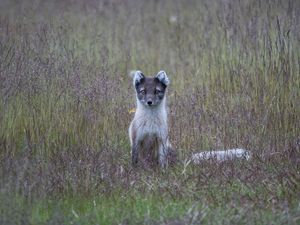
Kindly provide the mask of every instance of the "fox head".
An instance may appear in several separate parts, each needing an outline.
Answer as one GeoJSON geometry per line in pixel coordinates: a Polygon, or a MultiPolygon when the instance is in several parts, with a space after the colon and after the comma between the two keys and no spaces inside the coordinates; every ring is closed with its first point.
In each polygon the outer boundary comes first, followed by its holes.
{"type": "Polygon", "coordinates": [[[163,100],[165,96],[167,86],[169,85],[169,80],[165,71],[161,71],[157,73],[158,74],[153,77],[147,77],[140,71],[136,71],[132,73],[133,79],[133,84],[135,88],[138,101],[143,105],[147,107],[155,107],[159,105],[163,100]]]}

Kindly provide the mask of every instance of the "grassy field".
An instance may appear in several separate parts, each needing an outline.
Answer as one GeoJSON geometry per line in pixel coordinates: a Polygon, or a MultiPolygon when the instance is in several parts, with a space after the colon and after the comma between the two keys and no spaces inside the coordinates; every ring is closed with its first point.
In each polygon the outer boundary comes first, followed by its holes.
{"type": "Polygon", "coordinates": [[[163,1],[113,0],[109,1],[81,0],[48,1],[36,0],[18,1],[0,0],[0,224],[166,224],[170,225],[189,224],[300,224],[300,12],[300,1],[294,0],[200,0],[171,0],[163,1]],[[135,104],[134,90],[128,72],[134,69],[140,69],[147,75],[153,75],[162,69],[166,71],[171,81],[168,97],[170,132],[171,141],[178,152],[179,161],[176,166],[163,170],[132,169],[130,161],[130,149],[127,131],[135,104]],[[254,155],[251,161],[204,162],[200,165],[191,165],[187,159],[194,153],[202,150],[223,149],[237,147],[248,149],[254,155]]]}

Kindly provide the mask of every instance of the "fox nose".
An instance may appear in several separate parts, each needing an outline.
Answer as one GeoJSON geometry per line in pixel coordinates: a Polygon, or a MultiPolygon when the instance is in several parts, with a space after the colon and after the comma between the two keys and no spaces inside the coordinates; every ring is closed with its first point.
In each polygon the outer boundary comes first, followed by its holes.
{"type": "Polygon", "coordinates": [[[148,106],[149,105],[152,105],[152,101],[147,101],[148,106]]]}

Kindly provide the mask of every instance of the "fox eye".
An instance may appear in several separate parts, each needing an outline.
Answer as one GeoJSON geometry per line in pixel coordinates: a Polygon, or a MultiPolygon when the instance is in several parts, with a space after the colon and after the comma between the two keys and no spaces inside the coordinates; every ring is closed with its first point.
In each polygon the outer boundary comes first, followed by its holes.
{"type": "Polygon", "coordinates": [[[155,94],[160,94],[164,92],[158,89],[156,89],[155,92],[155,94]]]}
{"type": "Polygon", "coordinates": [[[145,90],[140,90],[139,93],[144,95],[146,93],[145,90]]]}

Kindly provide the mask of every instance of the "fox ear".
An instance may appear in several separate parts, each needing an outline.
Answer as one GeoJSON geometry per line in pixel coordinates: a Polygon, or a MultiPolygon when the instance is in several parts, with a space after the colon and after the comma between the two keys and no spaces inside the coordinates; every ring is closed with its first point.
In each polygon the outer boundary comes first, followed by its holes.
{"type": "Polygon", "coordinates": [[[144,74],[140,71],[139,70],[137,71],[132,71],[131,70],[130,75],[133,79],[133,85],[135,86],[142,82],[145,78],[144,74]]]}
{"type": "Polygon", "coordinates": [[[157,75],[155,77],[162,83],[167,86],[168,86],[170,82],[168,77],[166,73],[164,72],[166,71],[159,71],[157,75]]]}

